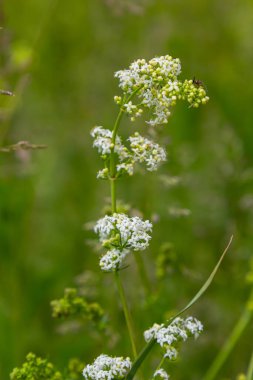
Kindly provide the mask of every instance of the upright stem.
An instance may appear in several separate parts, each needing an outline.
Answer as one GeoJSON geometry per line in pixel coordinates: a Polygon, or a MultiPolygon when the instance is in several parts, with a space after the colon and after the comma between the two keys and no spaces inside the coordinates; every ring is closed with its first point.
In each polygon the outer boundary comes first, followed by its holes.
{"type": "Polygon", "coordinates": [[[113,128],[112,137],[112,144],[110,160],[110,175],[111,179],[115,179],[116,172],[115,155],[114,149],[115,147],[116,138],[118,129],[122,118],[124,114],[124,113],[123,109],[121,109],[118,115],[113,128]]]}
{"type": "MultiPolygon", "coordinates": [[[[123,109],[124,108],[121,108],[116,119],[115,123],[113,127],[112,136],[112,144],[110,160],[110,176],[113,180],[115,178],[116,172],[115,157],[115,153],[114,151],[117,133],[120,125],[121,120],[125,112],[123,109]]],[[[127,104],[136,94],[141,88],[142,87],[138,87],[126,100],[124,97],[123,102],[125,100],[127,104]]]]}
{"type": "Polygon", "coordinates": [[[116,171],[115,154],[114,150],[117,132],[118,129],[122,118],[124,113],[122,109],[121,109],[118,115],[113,128],[112,139],[112,144],[110,160],[110,176],[111,196],[111,203],[112,213],[113,213],[117,212],[116,193],[116,171]]]}
{"type": "Polygon", "coordinates": [[[165,358],[164,356],[163,356],[156,369],[155,372],[159,370],[162,366],[164,362],[165,358]]]}
{"type": "Polygon", "coordinates": [[[130,314],[126,300],[124,289],[121,282],[118,271],[116,271],[115,274],[115,278],[118,289],[120,296],[127,325],[131,343],[132,347],[133,355],[135,360],[137,357],[137,352],[135,342],[134,335],[131,318],[130,314]]]}
{"type": "MultiPolygon", "coordinates": [[[[110,178],[111,200],[111,205],[112,213],[117,212],[116,191],[116,169],[115,150],[114,152],[115,147],[117,132],[122,118],[125,110],[121,109],[117,117],[113,128],[112,135],[112,145],[110,159],[110,178]]],[[[121,300],[125,317],[126,322],[131,343],[132,346],[133,356],[135,360],[137,357],[137,352],[135,342],[134,335],[131,318],[125,295],[124,289],[121,282],[119,273],[117,270],[115,273],[115,279],[121,300]]],[[[127,103],[134,96],[137,90],[127,98],[127,103]]]]}
{"type": "Polygon", "coordinates": [[[111,205],[112,213],[113,213],[117,212],[116,201],[116,180],[112,178],[110,179],[111,193],[111,205]]]}

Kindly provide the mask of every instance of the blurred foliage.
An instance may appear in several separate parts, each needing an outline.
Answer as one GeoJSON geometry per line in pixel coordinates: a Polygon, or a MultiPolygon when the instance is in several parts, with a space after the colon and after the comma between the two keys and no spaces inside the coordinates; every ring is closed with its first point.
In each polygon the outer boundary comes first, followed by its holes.
{"type": "Polygon", "coordinates": [[[26,357],[26,362],[24,362],[21,368],[14,368],[10,376],[10,380],[77,380],[81,378],[81,374],[84,364],[77,359],[71,359],[68,364],[67,368],[62,373],[55,369],[54,365],[46,359],[41,358],[30,352],[26,357]]]}
{"type": "MultiPolygon", "coordinates": [[[[181,59],[183,76],[200,79],[207,87],[210,103],[198,111],[177,106],[167,127],[157,131],[167,148],[170,161],[157,174],[137,175],[129,180],[122,180],[118,192],[121,199],[155,222],[153,238],[149,252],[143,254],[151,289],[147,300],[134,262],[122,273],[139,337],[138,348],[143,346],[142,331],[185,304],[203,283],[233,232],[234,236],[233,247],[207,295],[191,312],[205,324],[205,331],[198,343],[190,343],[182,354],[182,360],[170,368],[171,377],[178,379],[201,379],[244,309],[251,285],[245,282],[252,256],[253,206],[253,134],[252,129],[253,61],[253,1],[215,0],[211,2],[178,0],[91,0],[70,2],[66,0],[28,0],[24,2],[10,0],[0,3],[0,43],[0,89],[13,92],[15,96],[0,95],[0,148],[14,146],[18,141],[47,146],[45,151],[14,149],[10,152],[0,152],[0,210],[1,218],[0,241],[0,378],[6,379],[13,368],[23,362],[28,351],[44,357],[50,355],[57,367],[64,368],[70,357],[76,356],[88,363],[102,352],[114,355],[129,355],[130,348],[112,276],[99,273],[98,256],[89,242],[95,236],[82,225],[98,219],[110,193],[106,182],[95,180],[100,161],[91,146],[90,129],[95,125],[112,126],[117,111],[112,97],[119,92],[112,74],[139,57],[149,59],[156,55],[170,54],[181,59]],[[82,334],[58,334],[50,313],[50,302],[67,287],[82,279],[84,294],[92,293],[92,300],[99,303],[108,314],[113,329],[104,336],[99,335],[93,325],[82,334]],[[176,253],[176,261],[170,260],[164,276],[156,278],[155,262],[163,244],[171,244],[176,253]]],[[[250,357],[253,330],[251,325],[222,370],[222,377],[234,379],[238,373],[245,373],[250,357]]],[[[154,368],[155,360],[150,358],[150,367],[154,368]]],[[[125,119],[123,127],[132,128],[125,119]]],[[[137,122],[141,130],[143,125],[141,120],[137,122]]]]}
{"type": "Polygon", "coordinates": [[[12,372],[10,376],[11,380],[63,380],[61,373],[55,369],[52,363],[48,362],[48,360],[37,357],[31,353],[26,356],[27,361],[23,364],[21,368],[15,368],[12,372]]]}
{"type": "Polygon", "coordinates": [[[73,288],[67,288],[64,292],[64,297],[60,299],[51,301],[52,313],[52,318],[58,318],[77,317],[86,318],[96,323],[102,327],[104,325],[103,321],[105,321],[105,315],[104,311],[98,303],[89,303],[82,297],[78,296],[77,289],[73,288]]]}

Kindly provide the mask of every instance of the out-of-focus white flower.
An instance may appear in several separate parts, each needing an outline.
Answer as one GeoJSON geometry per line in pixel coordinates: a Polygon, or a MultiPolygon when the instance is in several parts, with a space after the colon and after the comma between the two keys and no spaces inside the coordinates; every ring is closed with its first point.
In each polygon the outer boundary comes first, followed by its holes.
{"type": "Polygon", "coordinates": [[[124,249],[124,250],[121,251],[117,249],[113,249],[109,251],[104,255],[102,257],[100,260],[99,264],[100,266],[102,271],[110,272],[117,271],[122,265],[124,259],[129,252],[129,251],[124,249]]]}
{"type": "Polygon", "coordinates": [[[104,168],[104,169],[99,170],[97,174],[97,178],[100,179],[107,179],[109,175],[109,171],[108,168],[104,168]]]}
{"type": "Polygon", "coordinates": [[[198,320],[197,319],[190,316],[186,319],[184,321],[184,326],[187,332],[193,336],[195,337],[193,338],[198,338],[198,337],[203,330],[203,324],[198,320]]]}
{"type": "Polygon", "coordinates": [[[118,174],[125,173],[126,173],[131,176],[133,175],[134,171],[134,163],[133,161],[131,162],[124,163],[124,162],[117,165],[116,168],[118,174]]]}
{"type": "Polygon", "coordinates": [[[167,346],[166,348],[166,352],[164,356],[166,358],[168,358],[168,360],[173,360],[177,359],[178,355],[178,352],[176,348],[172,346],[167,346]]]}
{"type": "Polygon", "coordinates": [[[95,359],[94,363],[85,367],[83,371],[83,375],[86,380],[119,380],[124,378],[127,374],[131,368],[132,364],[129,358],[117,357],[111,357],[107,355],[103,354],[95,359]]]}
{"type": "Polygon", "coordinates": [[[168,380],[170,376],[168,374],[165,370],[161,368],[162,369],[160,369],[156,371],[155,372],[153,376],[153,378],[159,377],[164,380],[168,380]]]}
{"type": "Polygon", "coordinates": [[[195,337],[196,339],[203,330],[203,326],[201,322],[195,318],[191,317],[184,319],[178,317],[170,324],[168,326],[155,324],[149,329],[144,332],[144,337],[147,342],[154,338],[159,345],[164,348],[166,352],[164,356],[171,360],[177,357],[177,351],[174,345],[179,341],[186,341],[190,337],[195,337]]]}

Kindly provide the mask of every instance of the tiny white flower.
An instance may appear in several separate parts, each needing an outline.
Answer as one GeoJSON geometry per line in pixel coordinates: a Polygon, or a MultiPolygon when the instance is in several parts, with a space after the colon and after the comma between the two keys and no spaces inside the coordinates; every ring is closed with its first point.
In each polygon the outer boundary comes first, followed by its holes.
{"type": "Polygon", "coordinates": [[[133,175],[134,171],[134,169],[133,162],[129,162],[127,163],[123,162],[123,163],[117,165],[116,167],[117,173],[126,173],[131,176],[133,175]]]}
{"type": "Polygon", "coordinates": [[[170,360],[175,360],[178,356],[178,352],[176,348],[172,346],[170,346],[166,348],[166,354],[165,352],[164,357],[169,359],[170,360]]]}
{"type": "Polygon", "coordinates": [[[156,371],[155,372],[153,377],[156,378],[154,377],[159,377],[164,380],[168,380],[170,376],[169,376],[165,370],[161,368],[162,369],[160,369],[156,371]]]}
{"type": "Polygon", "coordinates": [[[104,168],[104,169],[98,171],[97,176],[98,179],[107,179],[109,174],[109,172],[108,168],[104,168]]]}
{"type": "Polygon", "coordinates": [[[200,321],[195,318],[191,317],[188,317],[184,322],[184,326],[185,328],[190,334],[196,338],[200,335],[199,334],[203,331],[203,325],[200,321]]]}
{"type": "Polygon", "coordinates": [[[163,325],[160,325],[155,323],[151,328],[145,331],[144,332],[144,338],[146,342],[149,342],[152,338],[156,337],[156,334],[163,325]]]}
{"type": "Polygon", "coordinates": [[[126,112],[130,114],[134,112],[135,111],[137,107],[134,105],[133,105],[132,101],[128,101],[130,102],[124,104],[124,106],[123,106],[126,112]]]}

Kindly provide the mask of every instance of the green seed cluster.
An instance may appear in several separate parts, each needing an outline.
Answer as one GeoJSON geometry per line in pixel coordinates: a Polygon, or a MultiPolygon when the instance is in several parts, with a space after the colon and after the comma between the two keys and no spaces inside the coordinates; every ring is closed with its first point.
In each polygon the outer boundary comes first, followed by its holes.
{"type": "Polygon", "coordinates": [[[52,316],[55,318],[78,317],[87,318],[95,322],[99,322],[105,315],[104,311],[98,303],[88,303],[84,298],[77,295],[77,290],[73,288],[67,288],[64,293],[64,297],[58,300],[51,301],[52,312],[52,316]]]}
{"type": "Polygon", "coordinates": [[[81,378],[80,374],[81,374],[84,367],[84,363],[78,359],[77,358],[74,358],[70,359],[68,364],[66,380],[80,380],[81,378]]]}
{"type": "Polygon", "coordinates": [[[82,372],[84,365],[79,359],[75,358],[70,359],[67,367],[62,373],[55,368],[54,365],[47,360],[36,356],[34,353],[29,353],[26,357],[26,361],[22,364],[21,368],[14,368],[10,376],[10,380],[80,380],[80,375],[82,372]]]}
{"type": "Polygon", "coordinates": [[[39,357],[32,353],[29,353],[26,357],[26,361],[21,368],[14,368],[10,376],[10,380],[63,380],[63,377],[61,373],[55,369],[54,365],[47,360],[48,359],[43,359],[39,357]]]}
{"type": "Polygon", "coordinates": [[[206,104],[207,103],[209,99],[203,86],[195,84],[193,80],[185,80],[182,85],[181,94],[181,98],[189,103],[191,107],[197,108],[198,107],[202,104],[206,104]]]}

